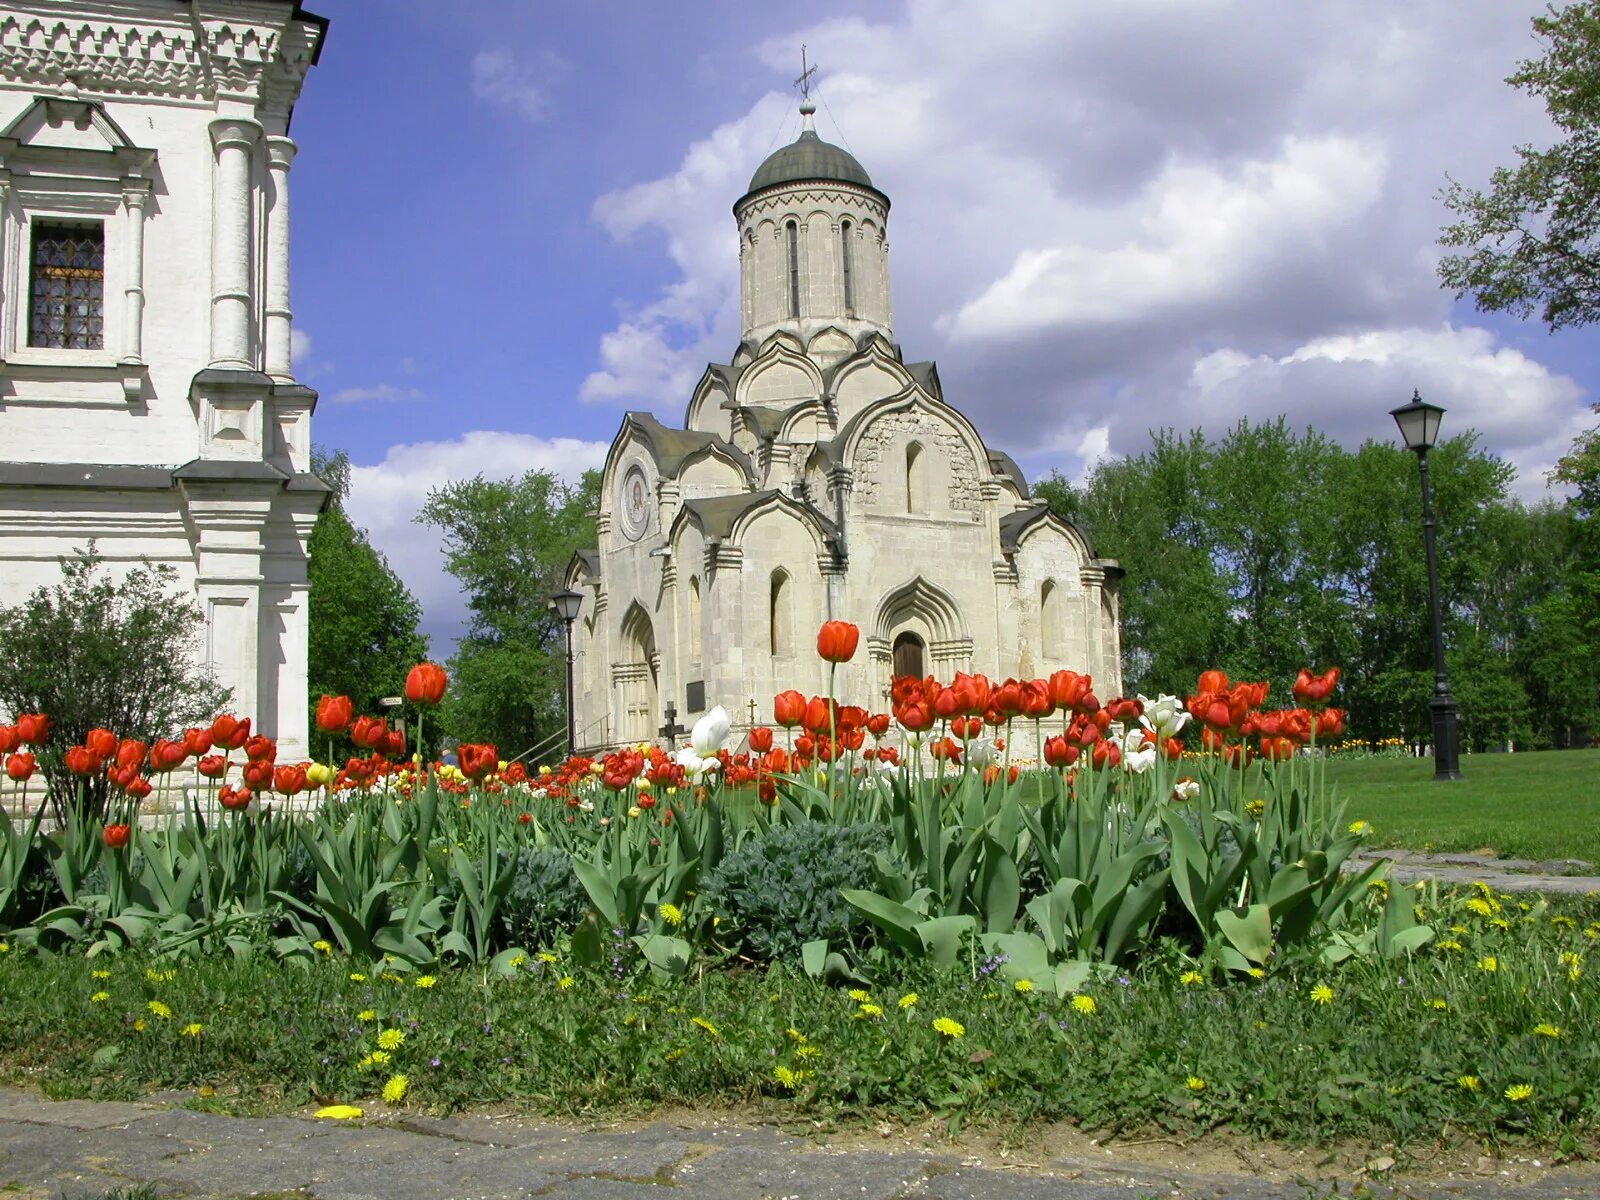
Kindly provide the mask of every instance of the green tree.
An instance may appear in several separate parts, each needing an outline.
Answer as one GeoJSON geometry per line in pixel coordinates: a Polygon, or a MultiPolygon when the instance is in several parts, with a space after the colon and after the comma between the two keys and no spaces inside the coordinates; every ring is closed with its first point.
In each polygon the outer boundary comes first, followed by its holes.
{"type": "Polygon", "coordinates": [[[440,714],[443,727],[459,739],[493,741],[509,759],[565,730],[565,628],[548,607],[550,598],[562,588],[566,568],[576,550],[594,544],[600,473],[588,471],[577,485],[566,484],[550,471],[531,471],[516,479],[492,480],[480,476],[432,490],[417,519],[444,533],[447,569],[459,580],[468,598],[470,625],[451,662],[453,685],[440,714]]]}
{"type": "Polygon", "coordinates": [[[1441,244],[1462,252],[1445,256],[1438,267],[1442,282],[1459,296],[1472,293],[1479,309],[1526,316],[1536,311],[1552,330],[1590,323],[1600,317],[1600,0],[1580,0],[1561,9],[1551,6],[1531,23],[1544,48],[1542,56],[1524,61],[1506,82],[1543,101],[1562,138],[1549,148],[1516,147],[1517,165],[1495,169],[1486,193],[1451,180],[1440,199],[1459,220],[1443,229],[1441,244]]]}
{"type": "MultiPolygon", "coordinates": [[[[345,452],[314,454],[314,469],[333,490],[333,499],[319,519],[309,542],[310,626],[308,656],[309,693],[313,717],[321,694],[350,695],[356,712],[380,713],[379,700],[401,693],[409,667],[427,657],[428,642],[419,630],[421,607],[364,532],[352,523],[343,505],[349,493],[350,463],[345,452]]],[[[318,739],[313,718],[311,726],[314,748],[318,739]]]]}
{"type": "MultiPolygon", "coordinates": [[[[170,565],[144,563],[116,581],[104,570],[92,544],[76,556],[62,560],[63,581],[52,587],[41,587],[20,605],[0,610],[0,708],[12,713],[41,712],[53,719],[51,737],[39,757],[57,817],[64,815],[80,794],[62,764],[66,748],[83,742],[91,728],[108,728],[121,737],[146,741],[178,734],[187,726],[208,723],[227,703],[231,692],[214,681],[196,662],[204,620],[190,593],[177,586],[177,573],[170,565]]],[[[91,780],[82,797],[87,816],[99,815],[105,803],[105,781],[91,780]]]]}

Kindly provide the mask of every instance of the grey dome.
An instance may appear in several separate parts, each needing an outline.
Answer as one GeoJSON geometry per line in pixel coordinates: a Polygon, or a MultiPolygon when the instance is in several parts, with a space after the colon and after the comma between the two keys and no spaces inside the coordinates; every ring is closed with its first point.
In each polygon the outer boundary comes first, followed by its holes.
{"type": "Polygon", "coordinates": [[[766,159],[751,178],[748,194],[786,183],[817,181],[837,181],[873,188],[870,177],[854,156],[845,150],[821,139],[814,130],[806,129],[795,142],[781,148],[766,159]]]}

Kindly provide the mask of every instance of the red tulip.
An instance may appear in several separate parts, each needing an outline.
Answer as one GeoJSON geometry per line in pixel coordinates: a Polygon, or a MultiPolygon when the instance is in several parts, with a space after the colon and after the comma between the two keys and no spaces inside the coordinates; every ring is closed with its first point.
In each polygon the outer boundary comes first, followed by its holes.
{"type": "Polygon", "coordinates": [[[208,729],[194,728],[185,729],[184,742],[189,756],[197,758],[210,754],[213,746],[213,737],[208,729]]]}
{"type": "Polygon", "coordinates": [[[491,744],[461,744],[458,748],[458,755],[462,772],[467,778],[476,781],[481,781],[497,769],[499,758],[497,747],[491,744]]]}
{"type": "Polygon", "coordinates": [[[1208,670],[1201,673],[1198,683],[1197,692],[1208,693],[1226,692],[1229,687],[1229,680],[1227,674],[1219,670],[1208,670]]]}
{"type": "Polygon", "coordinates": [[[878,713],[870,716],[867,721],[867,730],[876,738],[882,738],[888,731],[891,721],[890,715],[886,713],[878,713]]]}
{"type": "Polygon", "coordinates": [[[916,700],[897,706],[895,712],[895,719],[909,732],[924,732],[932,728],[937,716],[926,702],[916,700]]]}
{"type": "Polygon", "coordinates": [[[1078,746],[1070,742],[1063,736],[1055,736],[1046,740],[1044,751],[1045,760],[1048,765],[1059,768],[1069,767],[1075,763],[1081,752],[1078,746]]]}
{"type": "Polygon", "coordinates": [[[1025,681],[1021,685],[1021,711],[1023,716],[1033,719],[1040,719],[1051,714],[1054,710],[1055,706],[1051,698],[1049,684],[1045,679],[1025,681]]]}
{"type": "Polygon", "coordinates": [[[778,725],[791,729],[802,722],[806,708],[806,697],[799,691],[791,689],[774,695],[774,720],[778,725]]]}
{"type": "Polygon", "coordinates": [[[392,729],[387,732],[381,751],[390,757],[397,758],[403,757],[406,750],[405,735],[403,729],[392,729]]]}
{"type": "Polygon", "coordinates": [[[211,729],[214,744],[228,750],[237,750],[243,747],[251,734],[249,718],[240,719],[230,714],[223,714],[214,719],[211,729]]]}
{"type": "Polygon", "coordinates": [[[198,760],[197,769],[202,776],[212,779],[219,779],[225,776],[229,766],[229,762],[224,756],[212,755],[206,755],[198,760]]]}
{"type": "Polygon", "coordinates": [[[323,694],[317,705],[315,720],[318,729],[325,733],[334,734],[342,733],[350,726],[353,715],[352,702],[348,696],[342,695],[336,697],[323,694]]]}
{"type": "Polygon", "coordinates": [[[1320,676],[1313,675],[1307,667],[1300,670],[1293,688],[1293,695],[1300,700],[1319,704],[1325,702],[1337,684],[1341,668],[1333,667],[1320,676]]]}
{"type": "Polygon", "coordinates": [[[1317,714],[1315,727],[1318,736],[1339,736],[1344,732],[1345,716],[1344,710],[1336,708],[1329,708],[1317,714]]]}
{"type": "Polygon", "coordinates": [[[757,753],[765,753],[771,749],[773,742],[773,731],[770,727],[761,726],[752,729],[748,736],[750,751],[757,753]]]}
{"type": "Polygon", "coordinates": [[[14,782],[25,782],[30,779],[36,768],[36,760],[34,755],[30,753],[12,753],[6,761],[6,773],[14,782]]]}
{"type": "Polygon", "coordinates": [[[188,748],[184,742],[172,741],[163,739],[155,742],[150,751],[150,765],[154,771],[162,773],[170,772],[183,764],[188,756],[188,748]]]}
{"type": "Polygon", "coordinates": [[[115,754],[119,740],[112,731],[102,728],[97,728],[89,731],[84,740],[85,747],[90,750],[93,755],[103,761],[109,759],[115,754]]]}
{"type": "Polygon", "coordinates": [[[828,733],[834,710],[828,697],[813,696],[807,702],[801,724],[810,732],[814,734],[828,733]]]}
{"type": "Polygon", "coordinates": [[[129,782],[124,789],[126,796],[137,801],[141,801],[150,795],[153,789],[151,782],[143,776],[138,776],[129,782]]]}
{"type": "Polygon", "coordinates": [[[277,749],[275,740],[260,734],[247,739],[244,746],[247,757],[253,761],[264,761],[271,762],[275,760],[277,749]]]}
{"type": "Polygon", "coordinates": [[[131,835],[131,826],[127,824],[110,824],[103,827],[103,839],[105,846],[113,850],[120,849],[128,845],[131,835]]]}
{"type": "Polygon", "coordinates": [[[33,714],[19,714],[15,725],[21,742],[37,747],[46,740],[51,726],[51,719],[44,714],[37,713],[33,714]]]}
{"type": "Polygon", "coordinates": [[[247,788],[234,789],[230,786],[224,785],[218,793],[218,800],[223,808],[232,811],[239,811],[248,807],[253,798],[253,792],[247,788]]]}
{"type": "Polygon", "coordinates": [[[0,756],[12,753],[18,749],[22,742],[19,732],[15,726],[9,725],[0,725],[0,756]]]}
{"type": "Polygon", "coordinates": [[[1063,669],[1053,673],[1048,680],[1052,701],[1059,710],[1075,710],[1083,697],[1092,687],[1092,677],[1063,669]]]}
{"type": "Polygon", "coordinates": [[[852,659],[858,646],[860,631],[856,625],[843,621],[831,620],[823,623],[819,631],[817,642],[819,656],[831,663],[845,663],[852,659]]]}
{"type": "Polygon", "coordinates": [[[132,739],[124,739],[117,747],[115,759],[118,767],[125,770],[130,768],[136,770],[142,768],[146,760],[148,751],[145,743],[132,739]]]}
{"type": "Polygon", "coordinates": [[[1098,769],[1108,766],[1113,767],[1120,765],[1121,759],[1121,751],[1117,744],[1110,740],[1101,740],[1095,744],[1092,754],[1093,766],[1098,769]]]}
{"type": "Polygon", "coordinates": [[[97,774],[103,767],[103,761],[86,746],[71,747],[65,754],[65,765],[71,774],[81,777],[87,777],[97,774]]]}
{"type": "Polygon", "coordinates": [[[448,686],[448,676],[442,667],[432,662],[424,662],[413,667],[409,673],[405,687],[406,698],[414,704],[432,706],[440,703],[448,686]]]}
{"type": "Polygon", "coordinates": [[[386,740],[388,731],[386,720],[366,715],[362,715],[355,720],[351,733],[352,740],[360,747],[370,750],[380,748],[386,740]]]}
{"type": "Polygon", "coordinates": [[[242,772],[245,783],[250,787],[257,790],[270,787],[273,779],[274,765],[270,760],[251,760],[244,765],[242,772]]]}
{"type": "Polygon", "coordinates": [[[273,789],[284,796],[293,796],[307,789],[308,784],[306,767],[302,765],[287,765],[276,768],[273,778],[273,789]]]}

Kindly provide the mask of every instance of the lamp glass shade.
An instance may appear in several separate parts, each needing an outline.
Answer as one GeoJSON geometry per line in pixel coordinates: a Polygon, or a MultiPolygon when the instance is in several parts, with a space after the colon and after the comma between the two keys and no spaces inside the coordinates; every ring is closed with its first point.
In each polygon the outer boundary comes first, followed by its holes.
{"type": "Polygon", "coordinates": [[[1444,409],[1421,400],[1415,392],[1412,401],[1391,411],[1407,448],[1415,452],[1424,452],[1432,448],[1436,443],[1444,409]]]}
{"type": "Polygon", "coordinates": [[[571,590],[565,590],[552,597],[551,605],[563,621],[569,623],[576,619],[581,609],[583,598],[582,593],[571,590]]]}

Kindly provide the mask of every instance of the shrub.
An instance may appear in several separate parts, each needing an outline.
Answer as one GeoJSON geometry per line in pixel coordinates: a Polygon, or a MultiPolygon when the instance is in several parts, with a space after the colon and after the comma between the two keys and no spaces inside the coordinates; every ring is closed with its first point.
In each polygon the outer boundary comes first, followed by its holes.
{"type": "MultiPolygon", "coordinates": [[[[41,587],[20,605],[0,610],[0,711],[46,713],[53,722],[48,745],[38,754],[57,817],[63,816],[80,794],[63,764],[64,751],[99,726],[145,742],[174,734],[186,726],[207,723],[226,703],[230,695],[193,661],[204,619],[190,597],[175,586],[176,573],[170,566],[145,563],[115,583],[100,571],[101,563],[92,546],[75,557],[62,560],[63,581],[52,588],[41,587]]],[[[105,802],[105,780],[96,778],[82,793],[86,815],[98,815],[105,802]]]]}
{"type": "Polygon", "coordinates": [[[871,855],[889,846],[888,829],[877,825],[842,826],[807,822],[777,826],[753,837],[725,857],[704,883],[700,898],[724,919],[724,933],[739,940],[747,952],[764,959],[795,961],[804,942],[821,939],[836,943],[859,939],[871,926],[839,896],[842,888],[868,888],[875,884],[871,855]]]}
{"type": "MultiPolygon", "coordinates": [[[[520,946],[530,949],[553,944],[558,935],[575,927],[588,910],[589,902],[566,851],[555,848],[525,845],[513,851],[499,851],[501,869],[513,871],[513,883],[495,913],[495,949],[520,946]]],[[[451,907],[460,900],[460,891],[453,874],[436,879],[437,889],[451,907]]]]}

